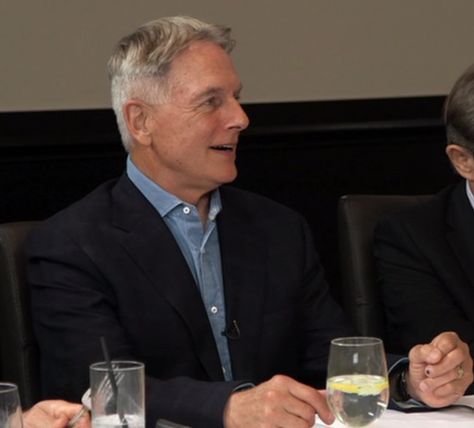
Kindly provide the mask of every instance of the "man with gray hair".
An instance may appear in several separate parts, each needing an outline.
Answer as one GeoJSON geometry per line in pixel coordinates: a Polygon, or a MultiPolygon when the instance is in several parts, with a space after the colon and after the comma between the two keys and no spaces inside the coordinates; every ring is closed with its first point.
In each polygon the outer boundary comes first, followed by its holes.
{"type": "MultiPolygon", "coordinates": [[[[78,399],[87,387],[88,364],[102,359],[99,337],[105,336],[113,358],[142,360],[146,366],[147,427],[153,427],[158,417],[197,427],[312,427],[316,415],[326,422],[334,421],[323,393],[315,388],[324,388],[329,340],[349,333],[339,306],[331,299],[307,224],[299,214],[261,196],[226,186],[237,174],[235,159],[239,135],[250,123],[239,102],[242,86],[229,54],[233,46],[229,28],[207,24],[186,16],[153,20],[120,41],[109,63],[113,103],[125,147],[129,154],[124,176],[106,183],[80,201],[45,222],[32,234],[28,248],[29,280],[31,284],[33,315],[41,352],[42,378],[45,395],[78,399]]],[[[454,384],[451,375],[460,363],[470,370],[473,362],[456,335],[444,334],[428,345],[416,347],[411,353],[407,384],[415,396],[436,407],[451,403],[463,389],[468,376],[454,384]]]]}
{"type": "MultiPolygon", "coordinates": [[[[380,284],[383,295],[388,325],[389,340],[402,351],[446,329],[455,332],[470,345],[471,354],[474,353],[474,137],[474,66],[470,66],[456,81],[446,100],[444,111],[447,141],[445,151],[454,169],[461,179],[423,203],[392,216],[382,219],[376,231],[376,252],[380,284]]],[[[469,391],[474,394],[474,384],[469,391]]]]}

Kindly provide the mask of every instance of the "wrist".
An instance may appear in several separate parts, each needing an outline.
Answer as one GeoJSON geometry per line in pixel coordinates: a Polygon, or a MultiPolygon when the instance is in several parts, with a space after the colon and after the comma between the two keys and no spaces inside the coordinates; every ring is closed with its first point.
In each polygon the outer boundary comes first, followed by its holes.
{"type": "Polygon", "coordinates": [[[408,380],[407,379],[408,374],[408,370],[403,370],[393,375],[392,380],[392,387],[389,389],[393,400],[400,402],[406,402],[412,398],[409,392],[408,380]]]}

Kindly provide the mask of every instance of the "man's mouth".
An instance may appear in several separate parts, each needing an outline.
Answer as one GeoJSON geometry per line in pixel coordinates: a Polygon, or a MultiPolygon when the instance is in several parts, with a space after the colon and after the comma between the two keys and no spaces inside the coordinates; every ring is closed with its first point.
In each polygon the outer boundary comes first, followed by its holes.
{"type": "Polygon", "coordinates": [[[211,149],[215,150],[224,151],[231,151],[235,148],[234,147],[233,145],[218,145],[216,146],[211,146],[211,149]]]}

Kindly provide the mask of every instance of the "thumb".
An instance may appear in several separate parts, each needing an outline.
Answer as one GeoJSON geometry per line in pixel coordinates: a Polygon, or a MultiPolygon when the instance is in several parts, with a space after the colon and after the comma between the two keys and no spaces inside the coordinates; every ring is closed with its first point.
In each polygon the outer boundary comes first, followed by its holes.
{"type": "Polygon", "coordinates": [[[436,364],[442,360],[443,354],[441,350],[436,346],[432,344],[425,344],[423,345],[417,345],[412,348],[409,353],[410,366],[424,365],[429,364],[436,364]]]}
{"type": "Polygon", "coordinates": [[[51,427],[52,428],[64,428],[67,426],[69,419],[66,415],[62,415],[60,416],[55,418],[54,422],[51,427]]]}

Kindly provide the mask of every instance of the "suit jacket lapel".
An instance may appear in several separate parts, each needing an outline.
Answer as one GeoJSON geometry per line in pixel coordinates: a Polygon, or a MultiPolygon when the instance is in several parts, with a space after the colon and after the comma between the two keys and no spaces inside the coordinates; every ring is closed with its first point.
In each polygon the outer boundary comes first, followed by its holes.
{"type": "Polygon", "coordinates": [[[117,184],[113,194],[115,203],[113,217],[114,225],[121,230],[119,240],[124,249],[150,280],[151,289],[165,297],[184,320],[191,334],[197,354],[205,370],[212,380],[223,380],[220,361],[210,325],[198,288],[190,271],[186,261],[173,236],[161,217],[125,175],[117,184]]]}
{"type": "Polygon", "coordinates": [[[447,238],[471,285],[471,297],[467,303],[471,306],[474,299],[474,268],[473,264],[474,258],[474,211],[471,206],[465,192],[465,182],[461,181],[455,188],[448,206],[447,221],[449,226],[447,234],[447,238]]]}
{"type": "MultiPolygon", "coordinates": [[[[232,362],[233,373],[235,379],[247,379],[252,380],[257,358],[261,332],[265,283],[266,259],[264,236],[259,235],[249,219],[242,210],[242,207],[236,205],[232,199],[227,199],[225,189],[221,188],[223,210],[218,217],[218,223],[226,306],[227,326],[235,320],[241,333],[236,340],[229,340],[229,346],[232,362]]],[[[245,206],[246,210],[251,208],[245,206]]]]}

